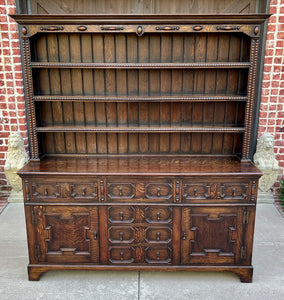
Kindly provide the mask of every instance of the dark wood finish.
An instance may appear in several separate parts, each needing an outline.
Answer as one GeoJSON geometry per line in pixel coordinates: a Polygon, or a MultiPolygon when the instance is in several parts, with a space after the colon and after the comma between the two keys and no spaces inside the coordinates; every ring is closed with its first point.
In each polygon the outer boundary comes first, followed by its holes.
{"type": "MultiPolygon", "coordinates": [[[[154,15],[72,15],[34,16],[18,15],[14,17],[22,26],[24,64],[31,153],[31,162],[18,173],[23,179],[30,262],[29,267],[29,280],[38,280],[41,274],[51,269],[120,270],[157,270],[230,271],[236,273],[243,282],[251,282],[253,269],[251,263],[254,223],[258,179],[262,173],[248,160],[251,142],[252,114],[256,99],[256,83],[258,79],[259,43],[266,15],[154,15]]],[[[248,9],[244,0],[237,5],[227,7],[228,11],[248,9]]],[[[51,5],[45,1],[37,1],[37,9],[51,9],[51,5]]]]}

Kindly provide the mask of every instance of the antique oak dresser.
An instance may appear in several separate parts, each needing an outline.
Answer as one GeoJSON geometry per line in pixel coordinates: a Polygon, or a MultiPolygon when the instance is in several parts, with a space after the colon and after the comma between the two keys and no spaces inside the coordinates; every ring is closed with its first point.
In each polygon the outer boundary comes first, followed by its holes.
{"type": "Polygon", "coordinates": [[[13,16],[20,25],[30,146],[30,161],[19,173],[23,180],[23,184],[29,253],[29,280],[38,280],[43,273],[50,270],[68,270],[229,271],[237,274],[242,282],[251,282],[253,270],[251,262],[258,180],[262,173],[251,163],[252,129],[257,98],[257,83],[259,79],[260,43],[267,14],[192,14],[181,9],[178,13],[158,14],[133,14],[126,11],[110,14],[19,14],[13,16]]]}

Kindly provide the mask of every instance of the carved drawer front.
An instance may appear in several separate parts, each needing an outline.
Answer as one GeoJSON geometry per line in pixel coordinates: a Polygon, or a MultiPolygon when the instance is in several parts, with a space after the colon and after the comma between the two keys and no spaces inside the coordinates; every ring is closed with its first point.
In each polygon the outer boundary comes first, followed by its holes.
{"type": "Polygon", "coordinates": [[[134,257],[135,249],[132,247],[114,246],[109,248],[109,262],[115,264],[126,264],[133,263],[134,261],[134,257]]]}
{"type": "Polygon", "coordinates": [[[125,183],[121,182],[119,183],[108,183],[107,186],[107,195],[109,200],[114,200],[125,199],[127,200],[132,199],[135,197],[136,193],[136,188],[135,184],[131,183],[125,183]]]}
{"type": "Polygon", "coordinates": [[[246,201],[250,200],[250,182],[223,182],[225,181],[217,182],[205,182],[201,183],[189,182],[186,180],[184,180],[182,186],[182,200],[184,203],[205,202],[212,202],[212,200],[218,200],[218,202],[225,202],[229,200],[231,202],[246,201]]]}
{"type": "Polygon", "coordinates": [[[62,182],[58,181],[54,182],[49,182],[43,179],[42,181],[36,181],[31,183],[31,188],[32,192],[31,197],[32,201],[37,202],[64,202],[94,202],[98,201],[98,185],[95,178],[93,183],[85,182],[79,182],[81,183],[74,182],[70,182],[66,181],[62,182]]]}
{"type": "Polygon", "coordinates": [[[108,238],[110,243],[115,244],[119,243],[122,244],[126,243],[131,243],[134,241],[135,235],[135,229],[132,227],[114,226],[113,226],[108,229],[108,238]]]}
{"type": "Polygon", "coordinates": [[[172,251],[170,247],[163,247],[159,246],[155,247],[154,246],[146,249],[146,256],[145,261],[150,264],[170,264],[172,260],[172,251]]]}
{"type": "Polygon", "coordinates": [[[183,183],[182,198],[182,199],[187,200],[192,200],[194,199],[198,200],[202,200],[207,199],[206,196],[208,194],[209,184],[200,183],[202,184],[194,183],[185,183],[184,185],[183,183]]]}
{"type": "Polygon", "coordinates": [[[160,243],[160,244],[164,243],[166,244],[171,242],[172,240],[172,229],[168,227],[150,227],[146,228],[146,242],[149,243],[160,243]]]}
{"type": "Polygon", "coordinates": [[[135,211],[134,207],[130,206],[112,206],[108,208],[108,218],[111,223],[134,223],[135,211]]]}
{"type": "Polygon", "coordinates": [[[226,183],[221,186],[221,187],[223,190],[225,197],[225,199],[245,200],[248,200],[249,196],[249,183],[242,183],[238,184],[230,183],[226,183]]]}
{"type": "Polygon", "coordinates": [[[146,207],[145,212],[146,222],[151,223],[156,223],[163,224],[171,223],[172,219],[172,211],[171,207],[160,207],[154,206],[156,207],[151,206],[147,206],[149,207],[146,207]]]}
{"type": "Polygon", "coordinates": [[[173,198],[172,184],[170,183],[148,183],[146,184],[145,185],[145,197],[149,199],[158,199],[169,200],[173,198]]]}
{"type": "Polygon", "coordinates": [[[71,183],[69,184],[70,192],[70,197],[73,199],[80,200],[78,199],[87,200],[98,200],[98,188],[97,183],[87,184],[75,184],[71,183]]]}
{"type": "Polygon", "coordinates": [[[62,191],[61,184],[59,183],[41,183],[35,182],[37,183],[32,183],[32,199],[34,200],[38,199],[39,200],[47,199],[48,200],[52,200],[60,198],[62,198],[62,191]]]}
{"type": "Polygon", "coordinates": [[[110,178],[107,183],[107,200],[113,202],[121,202],[133,200],[133,201],[154,202],[164,202],[173,201],[173,185],[171,180],[159,180],[152,182],[147,181],[149,180],[142,181],[142,179],[123,179],[119,180],[110,178]]]}

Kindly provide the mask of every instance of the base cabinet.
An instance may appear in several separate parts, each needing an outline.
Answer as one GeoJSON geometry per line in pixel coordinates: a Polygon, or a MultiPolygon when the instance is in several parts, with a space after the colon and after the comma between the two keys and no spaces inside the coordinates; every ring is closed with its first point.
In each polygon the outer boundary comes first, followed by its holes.
{"type": "Polygon", "coordinates": [[[149,265],[208,264],[239,264],[250,265],[250,259],[246,252],[247,246],[251,241],[246,239],[246,232],[253,226],[254,218],[253,212],[246,207],[236,207],[232,208],[220,207],[216,208],[208,207],[193,208],[188,206],[103,206],[98,207],[54,206],[43,206],[27,206],[31,216],[29,231],[34,231],[35,239],[30,246],[32,250],[31,260],[35,262],[62,263],[100,263],[112,265],[141,264],[149,265]]]}
{"type": "Polygon", "coordinates": [[[185,178],[169,178],[152,183],[152,179],[141,179],[140,183],[130,178],[123,178],[118,182],[111,178],[82,178],[80,184],[76,184],[72,181],[48,177],[44,180],[40,178],[24,178],[26,218],[30,258],[29,271],[29,280],[38,280],[41,274],[49,270],[59,269],[150,270],[193,270],[230,271],[238,274],[243,282],[250,282],[252,278],[251,253],[253,239],[255,200],[256,179],[247,179],[245,183],[224,183],[225,177],[210,184],[202,182],[198,183],[185,178]],[[218,186],[214,193],[212,187],[218,186]]]}

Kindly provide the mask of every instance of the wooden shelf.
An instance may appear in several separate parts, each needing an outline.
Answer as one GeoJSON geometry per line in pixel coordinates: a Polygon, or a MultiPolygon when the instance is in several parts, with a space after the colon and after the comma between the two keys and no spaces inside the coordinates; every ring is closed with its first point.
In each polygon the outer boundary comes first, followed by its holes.
{"type": "Polygon", "coordinates": [[[251,162],[245,163],[241,163],[237,157],[232,156],[228,157],[224,156],[176,156],[146,156],[125,156],[98,156],[79,158],[75,156],[67,157],[58,157],[60,158],[47,157],[38,162],[31,162],[19,171],[20,176],[31,172],[42,175],[43,172],[53,175],[57,174],[69,175],[73,174],[77,176],[86,174],[88,176],[101,174],[122,175],[142,175],[146,174],[157,175],[214,175],[243,176],[245,172],[251,175],[261,175],[261,173],[251,162]]]}
{"type": "Polygon", "coordinates": [[[205,95],[191,94],[193,95],[169,96],[160,95],[158,96],[103,96],[81,95],[65,95],[67,96],[59,95],[39,95],[33,96],[33,101],[64,101],[68,102],[73,101],[98,102],[185,102],[192,101],[197,102],[214,101],[223,102],[228,101],[243,102],[248,100],[248,96],[230,95],[205,95]]]}
{"type": "Polygon", "coordinates": [[[211,62],[205,63],[207,62],[177,63],[117,63],[86,63],[80,62],[76,63],[68,62],[33,62],[30,64],[32,68],[65,68],[94,69],[154,69],[180,69],[189,68],[194,69],[207,68],[205,69],[211,68],[215,69],[216,68],[220,69],[221,68],[231,69],[250,68],[250,62],[211,62]]]}
{"type": "Polygon", "coordinates": [[[132,133],[145,133],[178,132],[210,132],[231,133],[244,132],[246,128],[242,127],[216,126],[181,126],[161,126],[157,125],[147,126],[118,126],[97,126],[71,125],[73,126],[67,125],[57,125],[52,126],[36,127],[37,132],[88,132],[105,133],[109,132],[116,133],[123,133],[127,132],[132,133]]]}

